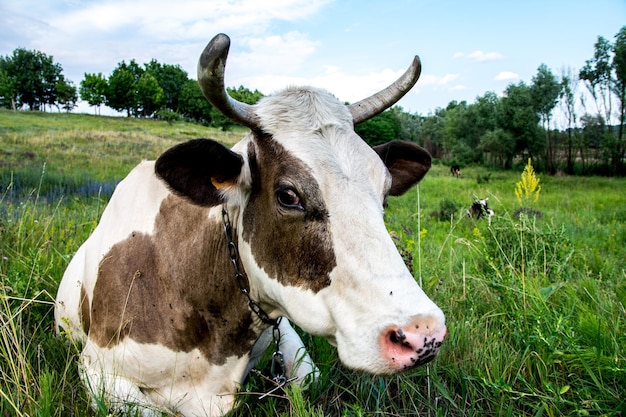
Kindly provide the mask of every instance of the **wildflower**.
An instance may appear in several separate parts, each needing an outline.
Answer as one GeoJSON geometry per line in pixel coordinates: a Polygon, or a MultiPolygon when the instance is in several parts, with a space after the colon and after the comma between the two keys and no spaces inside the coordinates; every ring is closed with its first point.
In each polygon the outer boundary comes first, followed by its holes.
{"type": "Polygon", "coordinates": [[[539,185],[540,179],[536,176],[531,163],[530,157],[521,176],[521,181],[516,184],[515,193],[518,202],[523,206],[527,206],[530,202],[534,203],[538,200],[541,189],[539,185]]]}

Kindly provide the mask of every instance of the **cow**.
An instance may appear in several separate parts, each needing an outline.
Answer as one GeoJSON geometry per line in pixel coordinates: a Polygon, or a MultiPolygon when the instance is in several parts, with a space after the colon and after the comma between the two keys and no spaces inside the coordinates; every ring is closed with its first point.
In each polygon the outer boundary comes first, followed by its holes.
{"type": "Polygon", "coordinates": [[[491,224],[491,220],[495,213],[493,210],[488,207],[488,197],[483,199],[476,199],[468,211],[468,215],[475,219],[487,218],[490,225],[491,224]]]}
{"type": "Polygon", "coordinates": [[[93,232],[77,251],[64,273],[55,303],[56,330],[82,345],[79,363],[80,375],[92,397],[114,410],[139,411],[146,416],[167,412],[188,416],[221,416],[233,408],[238,387],[272,341],[279,345],[274,353],[282,356],[286,378],[303,381],[319,372],[290,322],[312,335],[322,336],[337,348],[339,359],[347,367],[373,374],[390,375],[433,360],[447,333],[443,311],[425,295],[405,265],[384,225],[383,212],[387,197],[401,195],[423,178],[431,166],[431,157],[421,146],[396,140],[371,149],[354,131],[354,125],[378,114],[400,99],[416,82],[422,66],[416,56],[408,70],[389,87],[352,105],[346,105],[326,91],[311,87],[290,87],[251,106],[234,100],[224,89],[224,72],[231,39],[220,33],[204,48],[198,63],[198,81],[206,98],[226,116],[251,131],[230,149],[210,139],[194,139],[168,149],[154,162],[142,162],[119,183],[93,232]]]}
{"type": "Polygon", "coordinates": [[[458,178],[461,176],[460,166],[458,165],[452,165],[450,169],[451,174],[455,177],[458,178]]]}

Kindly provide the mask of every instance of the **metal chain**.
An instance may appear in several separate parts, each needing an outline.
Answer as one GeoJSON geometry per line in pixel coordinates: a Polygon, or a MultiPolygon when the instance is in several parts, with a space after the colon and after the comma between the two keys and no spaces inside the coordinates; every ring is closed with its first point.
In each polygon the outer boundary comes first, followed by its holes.
{"type": "Polygon", "coordinates": [[[239,270],[239,253],[237,245],[233,238],[233,231],[228,212],[224,205],[222,208],[222,218],[229,256],[234,269],[234,277],[242,294],[247,298],[250,310],[263,322],[273,326],[272,335],[274,346],[271,365],[271,376],[274,381],[281,386],[288,382],[284,371],[286,371],[283,354],[280,350],[280,341],[281,335],[279,325],[282,317],[275,319],[271,319],[258,302],[251,297],[247,288],[248,284],[247,277],[239,270]]]}

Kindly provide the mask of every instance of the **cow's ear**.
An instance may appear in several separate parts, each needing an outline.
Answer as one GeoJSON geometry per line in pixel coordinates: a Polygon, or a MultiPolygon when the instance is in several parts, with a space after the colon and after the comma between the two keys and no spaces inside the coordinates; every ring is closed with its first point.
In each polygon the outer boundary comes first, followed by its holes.
{"type": "Polygon", "coordinates": [[[203,206],[214,206],[224,202],[222,188],[235,186],[242,169],[243,159],[240,155],[234,152],[217,142],[209,139],[195,139],[175,146],[164,152],[157,160],[155,166],[155,173],[165,181],[173,192],[187,198],[196,204],[203,206]]]}
{"type": "Polygon", "coordinates": [[[431,166],[431,155],[423,148],[413,143],[404,141],[392,141],[381,145],[375,146],[374,149],[387,167],[392,177],[392,183],[389,195],[398,196],[403,194],[409,189],[423,178],[431,166]]]}

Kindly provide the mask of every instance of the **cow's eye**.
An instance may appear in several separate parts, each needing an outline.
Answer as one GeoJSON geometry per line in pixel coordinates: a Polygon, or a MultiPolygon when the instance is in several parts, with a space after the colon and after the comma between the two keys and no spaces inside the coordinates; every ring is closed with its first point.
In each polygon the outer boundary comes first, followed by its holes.
{"type": "Polygon", "coordinates": [[[294,209],[303,209],[300,198],[294,190],[290,188],[282,188],[277,191],[277,199],[279,204],[287,208],[294,209]]]}

